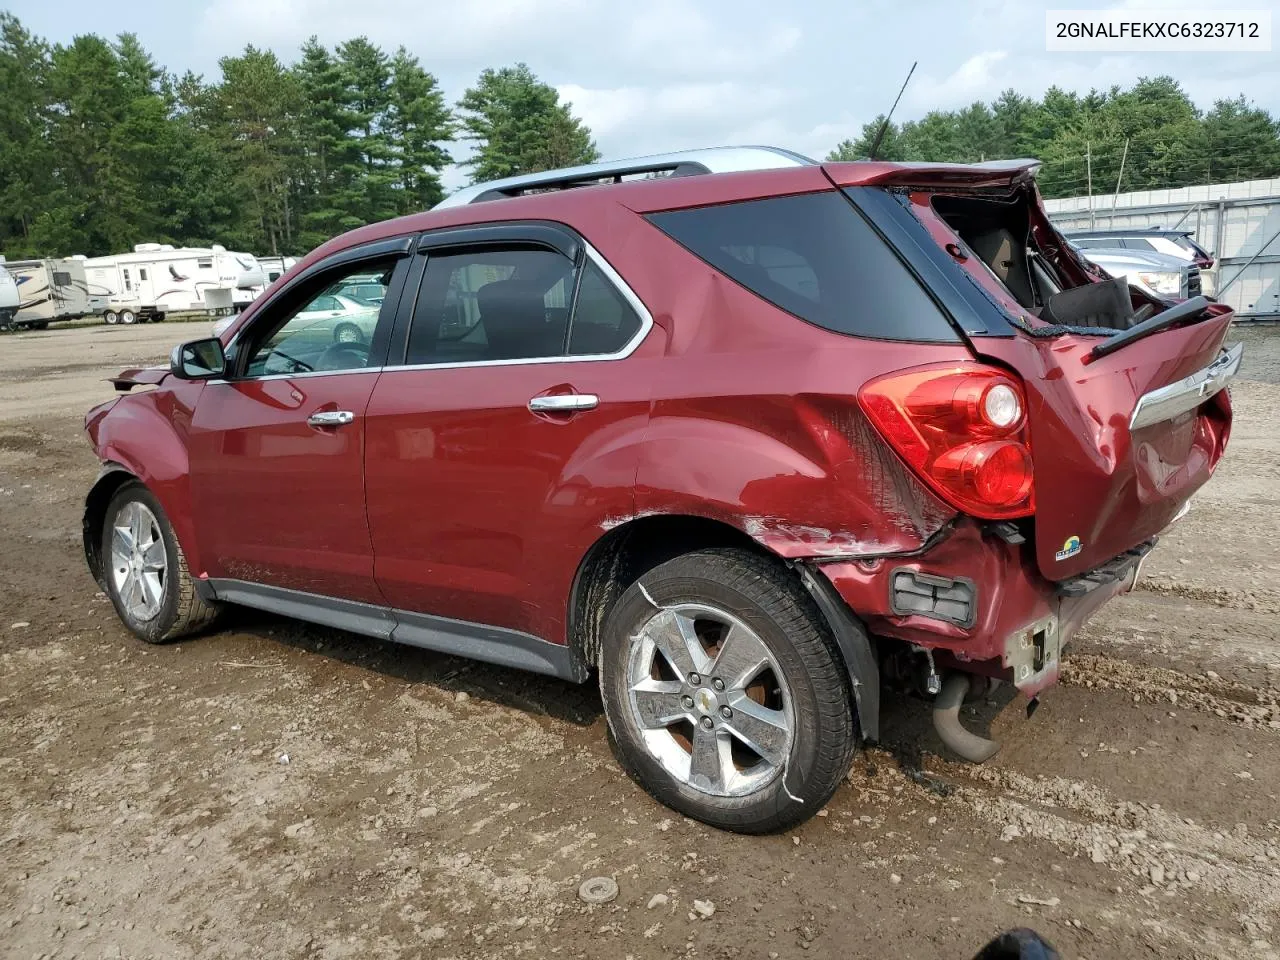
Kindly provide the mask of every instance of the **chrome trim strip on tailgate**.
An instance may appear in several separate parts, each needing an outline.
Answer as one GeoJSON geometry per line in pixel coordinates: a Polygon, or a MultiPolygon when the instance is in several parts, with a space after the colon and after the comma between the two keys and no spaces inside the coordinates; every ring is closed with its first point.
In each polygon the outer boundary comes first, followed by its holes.
{"type": "Polygon", "coordinates": [[[1237,373],[1241,362],[1244,346],[1242,342],[1220,355],[1213,363],[1183,379],[1151,391],[1139,398],[1130,422],[1131,430],[1168,420],[1195,409],[1223,389],[1237,373]]]}

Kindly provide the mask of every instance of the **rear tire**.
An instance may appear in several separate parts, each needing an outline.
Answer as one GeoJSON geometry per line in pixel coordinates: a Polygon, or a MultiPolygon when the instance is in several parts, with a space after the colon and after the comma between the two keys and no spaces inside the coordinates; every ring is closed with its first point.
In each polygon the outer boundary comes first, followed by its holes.
{"type": "Polygon", "coordinates": [[[128,325],[134,324],[137,320],[137,316],[135,312],[129,309],[125,309],[119,312],[119,319],[120,323],[128,325]]]}
{"type": "Polygon", "coordinates": [[[119,321],[119,316],[116,311],[108,310],[104,312],[103,316],[105,324],[112,325],[116,325],[119,321]]]}
{"type": "Polygon", "coordinates": [[[848,675],[827,623],[793,575],[774,559],[736,548],[716,548],[683,555],[654,568],[624,592],[608,616],[599,664],[605,714],[623,766],[657,800],[688,816],[723,829],[752,834],[781,831],[813,816],[829,799],[850,767],[858,734],[848,675]]]}
{"type": "Polygon", "coordinates": [[[103,522],[101,553],[102,571],[108,594],[122,622],[139,638],[149,643],[164,643],[210,626],[220,611],[220,604],[203,601],[196,591],[185,558],[160,503],[146,487],[136,480],[122,485],[108,505],[103,522]]]}

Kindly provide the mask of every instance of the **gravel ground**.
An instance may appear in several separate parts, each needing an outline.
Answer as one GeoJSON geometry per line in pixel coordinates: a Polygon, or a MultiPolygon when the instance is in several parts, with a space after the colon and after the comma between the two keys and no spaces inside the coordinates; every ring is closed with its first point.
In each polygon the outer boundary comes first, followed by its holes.
{"type": "Polygon", "coordinates": [[[999,929],[1029,924],[1071,958],[1280,957],[1280,627],[1280,435],[1280,329],[1241,330],[1249,344],[1229,456],[1190,514],[1160,544],[1137,591],[1105,607],[1076,646],[1063,682],[1029,721],[1016,700],[976,708],[1006,747],[989,765],[972,767],[945,756],[918,701],[888,703],[885,744],[862,753],[827,809],[791,835],[749,839],[716,832],[661,809],[621,773],[609,750],[597,691],[244,611],[215,635],[156,649],[128,636],[85,570],[80,548],[79,508],[97,467],[80,428],[83,410],[111,392],[103,378],[138,360],[159,360],[192,326],[85,327],[0,336],[0,745],[0,956],[205,958],[596,957],[823,957],[966,958],[999,929]],[[615,878],[620,894],[604,906],[580,902],[578,884],[595,875],[615,878]]]}

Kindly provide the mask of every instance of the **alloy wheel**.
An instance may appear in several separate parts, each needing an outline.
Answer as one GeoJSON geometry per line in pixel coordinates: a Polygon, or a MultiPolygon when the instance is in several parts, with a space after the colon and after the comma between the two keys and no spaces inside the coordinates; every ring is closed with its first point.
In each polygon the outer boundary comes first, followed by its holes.
{"type": "Polygon", "coordinates": [[[163,537],[156,517],[144,503],[134,500],[123,506],[113,521],[111,539],[111,573],[115,589],[122,605],[133,620],[141,622],[153,619],[160,611],[168,575],[168,557],[163,537]]]}
{"type": "Polygon", "coordinates": [[[786,680],[771,651],[754,629],[730,613],[709,605],[685,603],[663,608],[645,622],[629,642],[628,685],[631,718],[647,751],[672,777],[700,791],[719,797],[743,797],[764,787],[783,771],[792,748],[795,726],[791,696],[786,680]]]}

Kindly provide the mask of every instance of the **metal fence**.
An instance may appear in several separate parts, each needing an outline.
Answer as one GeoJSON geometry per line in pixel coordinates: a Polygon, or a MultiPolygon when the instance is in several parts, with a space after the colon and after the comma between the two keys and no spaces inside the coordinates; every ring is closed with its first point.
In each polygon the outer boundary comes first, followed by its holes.
{"type": "Polygon", "coordinates": [[[1216,262],[1206,289],[1233,308],[1241,319],[1280,319],[1280,178],[1170,189],[1048,200],[1045,205],[1056,226],[1065,231],[1094,229],[1163,227],[1193,230],[1196,242],[1215,255],[1216,262]]]}

